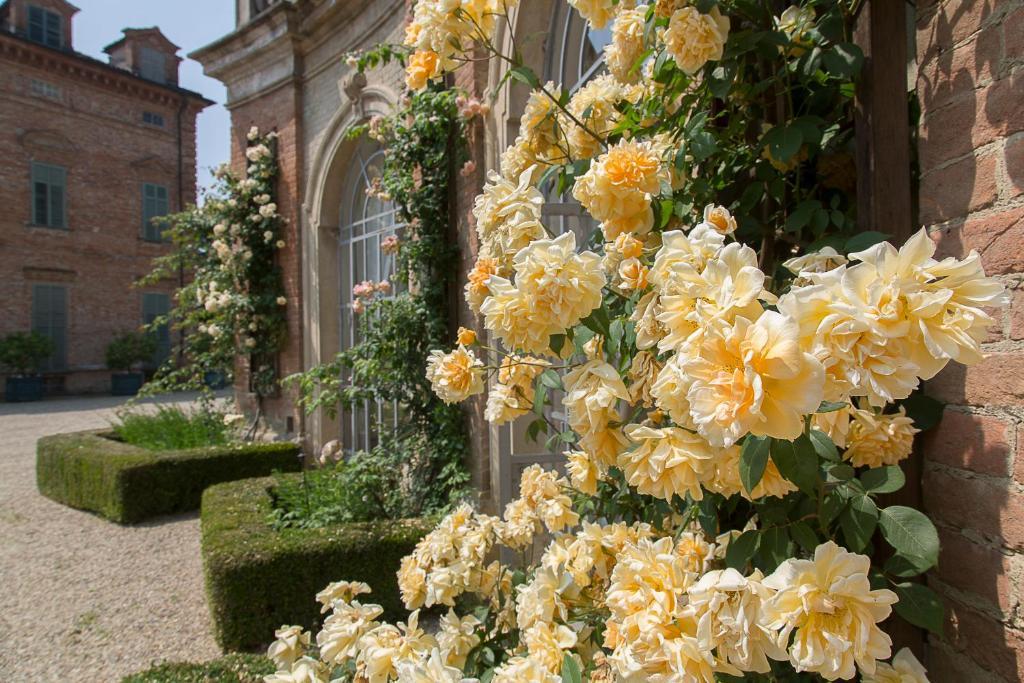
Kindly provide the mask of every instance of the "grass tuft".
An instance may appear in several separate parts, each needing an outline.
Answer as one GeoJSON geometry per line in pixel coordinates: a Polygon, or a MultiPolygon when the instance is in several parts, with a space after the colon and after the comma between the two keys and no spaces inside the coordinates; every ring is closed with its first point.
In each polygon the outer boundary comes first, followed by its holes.
{"type": "Polygon", "coordinates": [[[156,413],[125,413],[119,416],[121,422],[113,427],[118,437],[126,443],[152,451],[178,450],[223,445],[229,442],[232,430],[225,424],[223,414],[216,411],[198,409],[190,411],[174,406],[160,406],[156,413]]]}
{"type": "Polygon", "coordinates": [[[230,654],[220,659],[201,664],[187,663],[166,663],[155,666],[145,671],[130,675],[122,679],[122,683],[262,683],[263,677],[275,673],[275,668],[271,661],[262,655],[242,654],[230,654]]]}

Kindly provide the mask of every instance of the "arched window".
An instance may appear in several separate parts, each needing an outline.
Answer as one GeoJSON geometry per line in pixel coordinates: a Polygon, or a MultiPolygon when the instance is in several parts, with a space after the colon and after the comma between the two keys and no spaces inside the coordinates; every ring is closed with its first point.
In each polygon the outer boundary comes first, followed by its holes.
{"type": "MultiPolygon", "coordinates": [[[[378,144],[366,140],[358,146],[351,159],[340,211],[338,250],[339,280],[341,288],[340,335],[341,350],[349,349],[360,341],[359,316],[353,309],[355,286],[364,281],[376,282],[393,279],[395,264],[394,256],[381,251],[381,242],[389,236],[400,234],[402,227],[398,222],[397,210],[394,204],[380,199],[369,191],[381,176],[384,157],[378,144]]],[[[399,411],[397,404],[380,401],[367,401],[355,409],[342,413],[342,443],[347,452],[367,450],[377,445],[379,430],[396,429],[399,411]]]]}
{"type": "Polygon", "coordinates": [[[604,46],[611,42],[611,26],[600,29],[591,29],[588,24],[568,3],[558,2],[555,6],[549,36],[549,47],[546,54],[545,79],[553,81],[574,92],[604,69],[604,46]]]}

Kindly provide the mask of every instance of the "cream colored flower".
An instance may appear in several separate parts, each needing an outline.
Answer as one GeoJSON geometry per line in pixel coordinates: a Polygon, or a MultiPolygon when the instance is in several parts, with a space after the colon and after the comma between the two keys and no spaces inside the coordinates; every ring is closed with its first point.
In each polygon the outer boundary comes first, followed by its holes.
{"type": "Polygon", "coordinates": [[[515,656],[510,659],[495,670],[491,683],[561,683],[562,679],[560,675],[550,672],[543,664],[528,657],[515,656]]]}
{"type": "Polygon", "coordinates": [[[845,441],[846,448],[843,457],[856,467],[868,467],[872,468],[895,465],[910,455],[913,448],[914,435],[920,431],[914,427],[913,422],[906,414],[904,408],[900,407],[897,414],[881,414],[871,410],[855,409],[850,411],[850,422],[845,441]]]}
{"type": "Polygon", "coordinates": [[[699,433],[715,446],[729,447],[747,433],[783,439],[795,439],[803,431],[803,417],[814,412],[822,400],[824,373],[821,363],[798,346],[798,328],[792,319],[772,311],[766,311],[753,323],[739,316],[732,325],[716,320],[710,325],[701,342],[690,350],[680,365],[683,375],[691,380],[687,394],[691,417],[699,433]]]}
{"type": "Polygon", "coordinates": [[[406,68],[406,84],[409,89],[416,91],[424,89],[429,81],[439,77],[441,72],[439,57],[437,53],[430,50],[422,50],[414,53],[410,56],[406,68]]]}
{"type": "Polygon", "coordinates": [[[708,204],[704,209],[703,214],[703,224],[708,225],[721,234],[726,235],[734,233],[737,228],[737,221],[726,207],[712,204],[708,204]]]}
{"type": "Polygon", "coordinates": [[[571,483],[574,488],[588,495],[595,495],[597,491],[597,485],[600,475],[600,470],[597,463],[587,453],[580,451],[571,451],[566,454],[567,461],[566,468],[569,474],[571,483]]]}
{"type": "Polygon", "coordinates": [[[590,252],[576,253],[575,233],[568,232],[552,240],[537,240],[516,254],[514,261],[515,285],[496,276],[487,281],[492,294],[481,306],[487,328],[495,332],[507,347],[529,353],[550,354],[550,337],[576,325],[601,303],[602,289],[606,281],[598,256],[590,252]]]}
{"type": "Polygon", "coordinates": [[[635,323],[636,339],[637,348],[641,350],[652,348],[665,336],[666,332],[663,326],[656,317],[661,313],[660,300],[657,292],[650,292],[641,297],[629,319],[635,323]]]}
{"type": "Polygon", "coordinates": [[[507,355],[502,361],[498,375],[498,381],[491,389],[485,411],[485,419],[493,424],[501,425],[529,412],[533,409],[533,381],[551,364],[546,360],[530,356],[507,355]]]}
{"type": "Polygon", "coordinates": [[[309,657],[303,657],[296,661],[286,670],[282,670],[264,678],[265,683],[328,683],[328,673],[321,663],[309,657]]]}
{"type": "Polygon", "coordinates": [[[575,368],[566,374],[563,381],[566,391],[563,401],[569,425],[578,433],[595,432],[602,429],[618,417],[617,409],[618,401],[630,401],[629,392],[615,368],[601,359],[595,359],[575,368]]]}
{"type": "Polygon", "coordinates": [[[397,671],[397,683],[461,683],[467,680],[463,678],[462,673],[458,668],[445,664],[438,649],[434,648],[427,659],[407,659],[399,661],[396,667],[397,671]]]}
{"type": "Polygon", "coordinates": [[[662,236],[662,246],[657,253],[649,278],[654,285],[660,288],[661,292],[671,294],[670,276],[677,268],[677,264],[684,264],[697,273],[702,272],[707,264],[724,245],[724,236],[707,225],[698,225],[688,235],[679,230],[666,232],[662,236]]]}
{"type": "Polygon", "coordinates": [[[623,290],[630,291],[639,291],[647,288],[648,268],[635,258],[624,259],[620,264],[618,269],[619,285],[623,290]]]}
{"type": "Polygon", "coordinates": [[[766,627],[779,631],[781,642],[793,640],[789,650],[790,661],[798,670],[818,673],[828,680],[854,678],[858,666],[866,675],[875,673],[876,661],[890,657],[891,639],[876,625],[889,616],[897,597],[891,590],[871,590],[868,574],[870,562],[869,557],[850,553],[830,541],[816,548],[813,560],[789,559],[762,583],[777,593],[763,604],[766,627]]]}
{"type": "Polygon", "coordinates": [[[383,608],[377,604],[363,605],[357,601],[347,602],[343,600],[334,602],[332,613],[328,616],[316,638],[321,660],[327,664],[342,665],[358,655],[358,644],[363,635],[380,625],[376,620],[383,612],[383,608]]]}
{"type": "Polygon", "coordinates": [[[691,415],[691,406],[687,397],[691,383],[691,379],[683,369],[683,363],[687,360],[687,356],[682,353],[677,353],[669,358],[657,376],[651,388],[651,395],[658,409],[668,414],[671,419],[679,426],[694,429],[694,425],[691,415]]]}
{"type": "Polygon", "coordinates": [[[495,258],[481,257],[476,263],[468,275],[465,287],[465,298],[471,310],[475,313],[479,313],[481,304],[491,293],[488,284],[490,277],[501,273],[499,261],[495,258]]]}
{"type": "Polygon", "coordinates": [[[694,501],[703,499],[702,482],[713,474],[714,462],[717,452],[701,437],[683,429],[672,427],[657,429],[640,425],[630,425],[624,430],[629,439],[638,445],[636,449],[619,454],[618,464],[630,485],[636,488],[638,492],[671,501],[674,494],[683,497],[688,493],[694,501]]]}
{"type": "Polygon", "coordinates": [[[310,644],[311,637],[310,633],[305,631],[300,626],[282,627],[275,632],[276,641],[269,646],[266,656],[273,661],[280,669],[290,669],[293,663],[304,655],[310,644]]]}
{"type": "Polygon", "coordinates": [[[813,273],[825,273],[848,263],[848,259],[829,245],[819,250],[786,260],[782,265],[793,274],[800,276],[813,273]]]}
{"type": "Polygon", "coordinates": [[[462,346],[469,346],[476,343],[477,339],[476,332],[471,329],[460,327],[457,334],[457,343],[462,346]]]}
{"type": "Polygon", "coordinates": [[[783,660],[788,658],[784,643],[779,642],[777,635],[762,624],[762,604],[773,593],[761,583],[763,576],[757,570],[748,578],[733,569],[711,571],[703,575],[697,583],[688,589],[689,605],[698,620],[698,630],[710,632],[711,641],[716,650],[717,657],[745,672],[767,673],[770,669],[768,659],[783,660]]]}
{"type": "Polygon", "coordinates": [[[616,237],[613,245],[606,245],[606,251],[614,251],[621,255],[623,259],[638,259],[643,255],[644,245],[641,241],[629,233],[622,233],[616,237]]]}
{"type": "Polygon", "coordinates": [[[593,29],[603,29],[615,16],[617,12],[631,8],[635,5],[635,0],[620,0],[617,4],[610,0],[569,0],[569,4],[578,11],[581,16],[588,21],[593,29]]]}
{"type": "Polygon", "coordinates": [[[640,613],[653,612],[660,617],[670,618],[678,614],[687,603],[686,589],[693,583],[683,560],[674,551],[674,544],[672,538],[663,538],[656,540],[643,539],[626,544],[617,557],[606,599],[606,603],[614,619],[621,621],[640,613]]]}
{"type": "Polygon", "coordinates": [[[649,407],[654,407],[655,399],[652,392],[654,384],[662,371],[663,365],[657,359],[655,355],[647,351],[639,351],[633,358],[628,372],[630,400],[632,404],[639,404],[649,407]]]}
{"type": "Polygon", "coordinates": [[[484,371],[483,362],[476,357],[474,353],[462,346],[447,354],[438,350],[432,351],[428,360],[426,376],[431,382],[433,390],[447,404],[459,402],[484,390],[484,371]]]}
{"type": "Polygon", "coordinates": [[[929,683],[926,670],[917,659],[911,650],[903,647],[893,658],[891,663],[878,662],[874,674],[864,674],[861,680],[865,683],[929,683]]]}
{"type": "Polygon", "coordinates": [[[496,258],[501,266],[506,269],[510,268],[516,254],[535,240],[545,237],[546,233],[540,221],[543,198],[539,191],[531,185],[531,171],[523,172],[516,182],[509,181],[492,172],[481,194],[476,197],[473,212],[476,222],[476,229],[481,242],[480,253],[481,258],[496,258]]]}
{"type": "MultiPolygon", "coordinates": [[[[563,117],[561,124],[569,143],[572,159],[586,159],[595,157],[602,152],[602,144],[622,116],[616,108],[616,104],[624,100],[634,101],[637,95],[642,93],[642,89],[620,83],[610,74],[602,74],[588,82],[573,95],[566,108],[572,114],[572,118],[563,117]],[[582,122],[586,128],[577,125],[576,121],[582,122]]],[[[619,7],[624,7],[624,3],[620,2],[619,7]]],[[[608,0],[595,0],[600,3],[608,0]]]]}
{"type": "Polygon", "coordinates": [[[465,664],[468,655],[476,645],[480,643],[480,637],[476,631],[483,624],[475,617],[469,614],[461,618],[450,608],[448,613],[440,618],[440,627],[436,636],[444,664],[461,669],[465,664]]]}
{"type": "Polygon", "coordinates": [[[605,62],[610,72],[622,83],[636,83],[640,78],[639,61],[645,50],[644,37],[647,6],[642,5],[633,9],[623,9],[616,15],[612,30],[612,41],[604,48],[605,62]]]}
{"type": "Polygon", "coordinates": [[[437,646],[435,639],[418,627],[418,610],[411,613],[406,624],[395,626],[388,624],[380,625],[363,636],[360,640],[357,661],[357,677],[361,675],[370,683],[384,683],[397,677],[399,663],[406,660],[417,660],[437,646]]]}
{"type": "Polygon", "coordinates": [[[716,61],[721,59],[730,28],[730,20],[721,14],[717,7],[712,9],[709,14],[702,14],[695,7],[687,6],[675,11],[670,18],[668,27],[663,36],[667,51],[673,58],[681,70],[692,76],[710,61],[716,61]]]}
{"type": "Polygon", "coordinates": [[[574,631],[565,625],[542,622],[538,622],[521,633],[523,642],[526,646],[529,658],[539,664],[552,673],[560,673],[565,652],[577,645],[577,637],[574,631]]]}
{"type": "MultiPolygon", "coordinates": [[[[549,95],[539,89],[533,91],[528,99],[521,119],[519,140],[530,150],[532,157],[547,164],[567,162],[565,154],[559,147],[563,142],[559,119],[559,108],[549,95]]],[[[555,93],[559,90],[553,82],[548,82],[545,86],[546,93],[555,93]]]]}
{"type": "Polygon", "coordinates": [[[336,601],[350,601],[357,596],[373,592],[369,585],[363,582],[355,581],[339,581],[331,583],[316,595],[317,601],[321,603],[322,607],[321,613],[325,613],[330,610],[336,601]]]}
{"type": "Polygon", "coordinates": [[[668,170],[659,153],[649,142],[622,140],[596,159],[585,174],[576,180],[572,194],[596,220],[600,221],[606,240],[611,241],[623,233],[643,234],[649,232],[653,226],[654,215],[651,206],[652,198],[661,193],[662,186],[668,187],[670,180],[668,170]]]}

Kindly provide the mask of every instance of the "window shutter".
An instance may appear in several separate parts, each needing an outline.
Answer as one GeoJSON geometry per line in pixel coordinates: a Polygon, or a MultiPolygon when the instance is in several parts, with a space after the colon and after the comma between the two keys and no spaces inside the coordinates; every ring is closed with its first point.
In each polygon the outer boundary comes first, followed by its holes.
{"type": "Polygon", "coordinates": [[[61,15],[52,12],[44,12],[45,18],[45,44],[51,47],[59,48],[63,47],[62,24],[61,15]]]}
{"type": "Polygon", "coordinates": [[[66,366],[67,340],[67,287],[56,285],[35,285],[33,289],[33,316],[32,329],[50,339],[54,345],[54,352],[43,364],[42,370],[51,372],[64,370],[66,366]]]}
{"type": "Polygon", "coordinates": [[[62,229],[66,229],[66,208],[65,204],[66,188],[66,170],[61,167],[32,163],[32,192],[33,196],[32,215],[32,221],[35,225],[62,229]]]}
{"type": "Polygon", "coordinates": [[[143,238],[148,241],[161,241],[163,227],[154,219],[166,216],[169,212],[168,189],[164,186],[147,183],[143,185],[142,199],[143,209],[143,238]]]}
{"type": "Polygon", "coordinates": [[[49,221],[48,226],[56,228],[65,228],[65,201],[64,203],[66,180],[66,173],[63,168],[53,167],[49,168],[49,221]]]}
{"type": "Polygon", "coordinates": [[[45,43],[45,13],[40,7],[30,6],[29,9],[28,35],[29,39],[35,42],[45,43]]]}
{"type": "MultiPolygon", "coordinates": [[[[143,293],[143,324],[148,325],[158,318],[167,315],[170,310],[170,299],[167,294],[159,293],[143,293]]],[[[157,349],[153,360],[155,365],[160,366],[171,354],[171,339],[169,325],[165,324],[153,333],[157,343],[157,349]]]]}

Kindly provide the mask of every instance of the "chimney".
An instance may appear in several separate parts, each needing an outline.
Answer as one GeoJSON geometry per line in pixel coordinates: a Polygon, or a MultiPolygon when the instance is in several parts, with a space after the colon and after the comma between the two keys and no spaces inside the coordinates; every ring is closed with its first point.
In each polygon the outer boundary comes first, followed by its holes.
{"type": "Polygon", "coordinates": [[[182,60],[177,54],[179,47],[169,41],[157,27],[137,29],[128,28],[123,30],[123,37],[118,41],[108,46],[104,50],[109,56],[110,65],[130,72],[142,78],[163,85],[178,86],[178,70],[182,60]]]}

